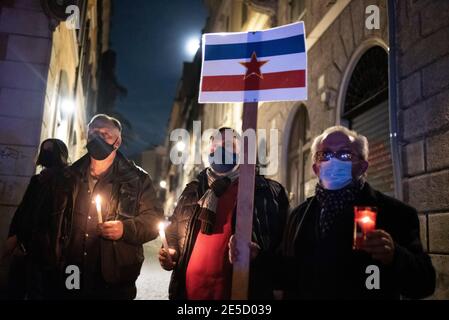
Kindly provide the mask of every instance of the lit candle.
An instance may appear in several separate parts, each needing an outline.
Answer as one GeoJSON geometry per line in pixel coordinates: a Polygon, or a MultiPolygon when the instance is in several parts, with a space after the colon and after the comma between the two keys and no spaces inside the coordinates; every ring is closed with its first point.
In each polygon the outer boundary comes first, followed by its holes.
{"type": "Polygon", "coordinates": [[[163,244],[163,246],[167,251],[168,253],[169,246],[168,248],[168,244],[165,233],[165,224],[164,222],[160,222],[159,225],[159,233],[161,240],[163,244]]]}
{"type": "Polygon", "coordinates": [[[97,195],[95,199],[96,205],[97,214],[98,218],[98,223],[103,223],[102,213],[101,204],[101,199],[100,195],[97,195]]]}
{"type": "Polygon", "coordinates": [[[377,208],[373,207],[360,207],[354,206],[354,234],[353,249],[360,249],[363,244],[363,242],[366,238],[367,233],[375,229],[376,225],[377,208]]]}
{"type": "Polygon", "coordinates": [[[360,219],[362,231],[363,229],[364,233],[367,233],[369,231],[374,230],[375,226],[375,221],[372,219],[367,215],[360,219]]]}
{"type": "Polygon", "coordinates": [[[160,222],[158,226],[159,228],[159,233],[161,240],[163,244],[164,249],[167,251],[168,255],[169,262],[170,261],[172,261],[169,250],[169,248],[165,233],[165,229],[166,225],[165,222],[160,222]]]}

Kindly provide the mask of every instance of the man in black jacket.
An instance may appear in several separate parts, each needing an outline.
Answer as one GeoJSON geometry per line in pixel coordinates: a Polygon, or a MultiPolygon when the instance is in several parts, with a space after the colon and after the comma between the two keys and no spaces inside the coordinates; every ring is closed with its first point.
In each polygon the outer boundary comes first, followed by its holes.
{"type": "MultiPolygon", "coordinates": [[[[170,258],[165,250],[161,249],[159,257],[162,267],[167,270],[173,270],[169,291],[169,299],[214,300],[230,299],[232,279],[232,267],[228,252],[228,245],[234,232],[239,170],[238,161],[239,150],[236,142],[238,136],[233,129],[222,128],[217,136],[211,140],[211,148],[209,156],[210,167],[201,172],[195,180],[188,184],[179,199],[166,234],[170,249],[170,258]],[[217,161],[217,157],[223,161],[217,161]]],[[[280,246],[288,207],[288,201],[284,188],[276,182],[257,175],[255,185],[252,248],[253,252],[273,253],[280,246]]],[[[255,259],[251,261],[249,293],[251,299],[273,299],[273,283],[272,270],[268,263],[260,263],[255,259]]]]}
{"type": "Polygon", "coordinates": [[[62,282],[61,297],[71,299],[133,299],[136,295],[135,282],[139,274],[144,259],[142,244],[156,238],[158,234],[157,224],[163,219],[163,211],[156,197],[152,182],[148,174],[128,160],[117,150],[121,143],[121,125],[117,119],[105,115],[96,115],[88,125],[88,153],[66,170],[66,182],[55,196],[55,219],[58,230],[57,239],[57,255],[63,271],[69,270],[62,282]],[[72,276],[77,274],[72,267],[65,269],[69,266],[76,266],[81,273],[81,280],[79,289],[72,276]],[[96,203],[97,196],[100,201],[96,203]]]}
{"type": "Polygon", "coordinates": [[[418,215],[415,209],[372,188],[365,180],[365,173],[368,167],[368,142],[365,137],[343,127],[337,126],[329,128],[316,138],[312,146],[313,169],[319,180],[314,197],[309,198],[292,212],[289,218],[283,243],[284,266],[280,266],[284,272],[283,286],[286,298],[295,299],[398,299],[402,296],[410,298],[422,298],[432,294],[435,287],[435,272],[429,257],[423,250],[420,239],[418,215]],[[377,220],[376,229],[368,233],[360,250],[353,250],[354,218],[354,206],[371,206],[377,208],[377,220]]]}

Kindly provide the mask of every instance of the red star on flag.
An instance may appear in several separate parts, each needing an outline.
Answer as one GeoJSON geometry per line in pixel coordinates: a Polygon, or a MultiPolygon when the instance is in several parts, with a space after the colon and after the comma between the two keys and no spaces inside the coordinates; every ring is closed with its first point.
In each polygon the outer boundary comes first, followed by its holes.
{"type": "Polygon", "coordinates": [[[248,62],[238,62],[242,65],[247,68],[246,75],[245,73],[244,79],[246,79],[251,76],[256,76],[260,78],[261,79],[263,79],[263,76],[261,70],[260,72],[260,67],[267,63],[268,61],[269,60],[263,61],[258,61],[257,58],[256,52],[253,52],[251,56],[251,60],[248,62]]]}

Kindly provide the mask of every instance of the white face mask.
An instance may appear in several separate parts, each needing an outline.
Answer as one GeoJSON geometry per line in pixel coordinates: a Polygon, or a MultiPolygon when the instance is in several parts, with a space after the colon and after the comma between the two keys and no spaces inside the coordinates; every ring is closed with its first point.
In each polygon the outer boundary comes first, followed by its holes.
{"type": "Polygon", "coordinates": [[[349,184],[352,180],[352,161],[343,161],[333,158],[329,159],[331,160],[321,162],[319,176],[321,184],[325,189],[332,190],[336,190],[341,189],[349,184]]]}

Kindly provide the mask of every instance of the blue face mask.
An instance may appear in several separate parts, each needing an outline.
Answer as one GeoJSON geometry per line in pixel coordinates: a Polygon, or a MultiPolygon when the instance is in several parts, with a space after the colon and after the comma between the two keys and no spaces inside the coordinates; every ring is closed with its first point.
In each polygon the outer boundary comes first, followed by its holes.
{"type": "Polygon", "coordinates": [[[209,155],[208,159],[211,167],[215,172],[220,173],[224,173],[229,172],[235,168],[238,164],[238,155],[235,153],[230,152],[225,149],[226,148],[221,147],[217,147],[214,153],[209,154],[209,155]],[[219,159],[215,159],[215,158],[220,156],[221,153],[221,162],[219,159]],[[214,154],[217,153],[217,155],[214,154]]]}
{"type": "Polygon", "coordinates": [[[325,189],[332,190],[336,190],[341,189],[347,185],[352,181],[352,161],[343,161],[333,158],[329,159],[331,160],[320,162],[320,171],[319,176],[321,184],[325,189]]]}

